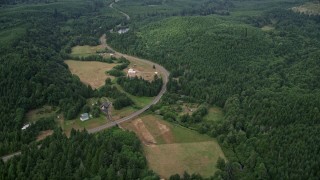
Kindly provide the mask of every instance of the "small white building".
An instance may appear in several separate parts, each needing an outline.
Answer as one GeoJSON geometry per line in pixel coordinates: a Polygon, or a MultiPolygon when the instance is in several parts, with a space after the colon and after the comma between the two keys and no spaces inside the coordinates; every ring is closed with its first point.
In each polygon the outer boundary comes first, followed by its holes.
{"type": "Polygon", "coordinates": [[[128,70],[128,72],[127,76],[130,77],[135,77],[136,75],[136,71],[131,68],[128,70]]]}
{"type": "Polygon", "coordinates": [[[29,127],[30,127],[30,123],[26,124],[21,128],[21,130],[25,130],[26,129],[29,127]]]}
{"type": "Polygon", "coordinates": [[[80,115],[80,119],[81,121],[85,121],[89,119],[90,118],[88,113],[85,113],[80,115]]]}

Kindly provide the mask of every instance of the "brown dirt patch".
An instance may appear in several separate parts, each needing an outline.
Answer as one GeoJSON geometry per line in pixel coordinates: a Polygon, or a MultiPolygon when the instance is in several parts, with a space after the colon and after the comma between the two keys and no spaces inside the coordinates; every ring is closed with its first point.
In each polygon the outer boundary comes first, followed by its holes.
{"type": "Polygon", "coordinates": [[[106,75],[105,71],[111,70],[114,66],[118,65],[114,63],[110,64],[101,62],[91,61],[84,61],[66,60],[65,62],[69,67],[69,71],[70,69],[71,73],[77,75],[83,83],[89,85],[93,88],[98,88],[104,85],[106,79],[109,78],[113,79],[115,77],[107,75],[106,75]]]}
{"type": "Polygon", "coordinates": [[[37,135],[36,141],[40,141],[53,134],[53,130],[48,130],[44,131],[41,131],[38,136],[37,135]]]}
{"type": "Polygon", "coordinates": [[[165,143],[169,144],[174,142],[174,138],[172,132],[171,134],[170,128],[166,126],[167,125],[161,123],[158,121],[156,121],[158,129],[160,130],[160,135],[158,136],[162,136],[162,140],[163,139],[165,143]]]}
{"type": "Polygon", "coordinates": [[[144,140],[142,141],[146,144],[156,144],[156,141],[149,131],[146,127],[142,120],[140,119],[138,119],[133,122],[133,123],[137,132],[138,132],[138,136],[144,140]]]}

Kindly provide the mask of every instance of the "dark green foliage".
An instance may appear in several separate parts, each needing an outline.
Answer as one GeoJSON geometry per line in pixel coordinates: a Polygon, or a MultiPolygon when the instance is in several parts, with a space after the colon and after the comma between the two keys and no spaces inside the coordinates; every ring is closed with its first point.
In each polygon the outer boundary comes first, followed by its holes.
{"type": "MultiPolygon", "coordinates": [[[[21,5],[1,7],[0,23],[1,23],[0,33],[10,31],[13,29],[23,29],[24,33],[20,33],[13,37],[10,42],[1,43],[0,54],[0,148],[0,155],[5,154],[19,150],[23,144],[27,144],[34,140],[35,136],[33,137],[20,132],[24,122],[24,114],[31,109],[39,107],[45,104],[55,106],[59,106],[63,114],[66,119],[71,119],[76,117],[86,102],[86,98],[94,96],[92,88],[88,87],[81,83],[78,77],[71,75],[63,61],[66,52],[71,49],[70,47],[83,43],[90,44],[97,44],[102,31],[99,27],[106,28],[111,27],[118,23],[121,18],[112,17],[110,21],[104,21],[110,17],[103,15],[98,18],[94,12],[95,8],[91,8],[92,2],[80,0],[76,1],[54,2],[47,4],[40,3],[36,5],[32,4],[25,6],[21,5]],[[87,18],[79,18],[85,14],[87,18]]],[[[1,40],[6,37],[0,36],[1,40]]]]}
{"type": "Polygon", "coordinates": [[[122,70],[126,68],[127,68],[130,63],[128,60],[123,57],[119,58],[117,61],[117,62],[122,64],[117,65],[110,70],[106,72],[109,73],[107,74],[117,77],[125,76],[125,74],[122,70]]]}
{"type": "Polygon", "coordinates": [[[99,117],[100,112],[100,108],[99,107],[95,105],[92,110],[91,113],[94,118],[99,117]]]}
{"type": "Polygon", "coordinates": [[[220,163],[221,171],[217,171],[216,177],[227,179],[302,179],[319,177],[319,136],[320,108],[320,65],[319,60],[320,34],[319,16],[310,16],[294,13],[288,10],[277,9],[257,17],[242,18],[244,21],[257,27],[272,25],[275,29],[266,33],[260,29],[226,18],[219,18],[215,16],[205,17],[177,17],[150,24],[125,35],[111,35],[110,41],[113,46],[123,51],[154,60],[163,65],[171,72],[170,81],[168,85],[169,95],[164,96],[161,104],[152,108],[155,112],[158,108],[165,119],[179,122],[198,129],[203,133],[207,133],[217,138],[226,151],[228,159],[224,167],[220,163]],[[170,106],[186,96],[191,97],[201,102],[223,107],[226,115],[224,121],[210,122],[201,121],[200,115],[206,112],[201,110],[199,114],[178,116],[170,106]]]}
{"type": "Polygon", "coordinates": [[[113,63],[113,62],[112,58],[104,58],[100,55],[91,55],[82,57],[70,55],[68,55],[70,54],[66,55],[65,59],[69,59],[81,61],[96,61],[109,63],[113,63]]]}
{"type": "Polygon", "coordinates": [[[84,179],[88,178],[109,179],[111,180],[124,178],[125,179],[140,179],[147,178],[160,179],[156,175],[148,170],[146,160],[143,155],[139,140],[133,133],[125,132],[116,128],[96,135],[90,135],[86,132],[80,132],[73,130],[69,139],[61,131],[56,130],[53,135],[43,141],[39,149],[34,144],[29,147],[22,148],[22,155],[15,158],[4,164],[0,163],[0,179],[84,179]]]}
{"type": "MultiPolygon", "coordinates": [[[[113,105],[115,109],[121,109],[128,106],[133,105],[134,103],[126,94],[119,91],[116,87],[111,84],[111,82],[106,82],[106,84],[98,90],[95,92],[95,96],[99,97],[103,97],[104,96],[109,97],[113,99],[114,99],[113,105]]],[[[105,80],[108,81],[110,80],[105,80]]]]}
{"type": "Polygon", "coordinates": [[[138,96],[146,96],[150,97],[155,96],[160,92],[163,83],[161,78],[158,78],[158,77],[156,74],[154,80],[150,82],[141,78],[137,77],[132,78],[126,77],[121,77],[117,79],[117,83],[127,92],[133,95],[138,96]]]}
{"type": "Polygon", "coordinates": [[[118,110],[119,109],[123,108],[124,107],[130,106],[131,105],[135,103],[131,100],[131,99],[126,96],[121,96],[123,97],[119,97],[116,99],[115,100],[113,104],[114,108],[118,110]]]}
{"type": "Polygon", "coordinates": [[[106,72],[109,73],[107,74],[117,77],[125,76],[125,73],[123,71],[119,70],[112,68],[114,69],[112,69],[106,72]]]}

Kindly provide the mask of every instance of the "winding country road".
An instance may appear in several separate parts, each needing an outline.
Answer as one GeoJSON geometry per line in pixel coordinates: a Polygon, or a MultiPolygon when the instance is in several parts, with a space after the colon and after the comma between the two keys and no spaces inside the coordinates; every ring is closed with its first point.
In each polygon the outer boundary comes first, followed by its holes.
{"type": "MultiPolygon", "coordinates": [[[[150,61],[136,57],[124,54],[121,53],[116,51],[111,47],[107,44],[106,35],[104,34],[100,39],[101,45],[110,50],[113,51],[115,56],[119,57],[123,57],[129,60],[134,60],[143,62],[152,66],[154,65],[157,70],[161,75],[162,76],[163,84],[162,88],[158,95],[153,99],[153,101],[141,109],[127,116],[112,122],[90,129],[86,130],[90,133],[95,133],[103,130],[117,125],[126,121],[132,120],[134,118],[138,116],[147,110],[153,105],[159,102],[159,101],[163,95],[166,91],[166,87],[168,82],[169,73],[165,68],[160,65],[150,61]]],[[[127,20],[130,20],[130,16],[127,14],[113,7],[113,6],[115,2],[114,2],[109,5],[109,7],[117,11],[125,16],[127,20]]]]}
{"type": "MultiPolygon", "coordinates": [[[[154,65],[157,70],[161,75],[163,81],[163,85],[161,90],[157,96],[152,100],[153,101],[141,109],[127,116],[109,123],[91,129],[87,129],[88,133],[95,133],[117,125],[124,122],[131,120],[136,117],[138,116],[147,110],[153,105],[159,102],[159,101],[163,95],[166,91],[166,87],[168,82],[169,73],[165,68],[158,64],[147,60],[132,56],[124,54],[121,53],[116,51],[112,48],[106,43],[106,35],[104,34],[100,39],[101,45],[105,47],[114,52],[115,56],[122,56],[127,59],[130,60],[134,60],[143,62],[153,66],[154,65]]],[[[21,154],[21,151],[20,151],[10,154],[11,155],[2,156],[1,159],[5,162],[12,158],[13,157],[21,154]]],[[[130,16],[125,13],[117,9],[113,8],[113,6],[114,2],[109,5],[109,7],[114,9],[125,16],[127,20],[130,20],[130,16]]]]}
{"type": "Polygon", "coordinates": [[[118,57],[123,57],[129,60],[141,61],[152,66],[154,65],[157,70],[161,75],[163,81],[163,85],[161,90],[157,96],[152,100],[153,101],[141,109],[127,116],[109,123],[90,129],[86,130],[90,133],[93,133],[98,132],[103,130],[117,125],[126,121],[132,120],[134,118],[138,116],[147,110],[153,105],[159,102],[159,101],[163,95],[166,91],[166,87],[168,82],[169,73],[165,68],[158,64],[147,60],[132,56],[124,54],[121,53],[116,51],[112,48],[106,43],[106,35],[103,35],[100,39],[101,44],[105,47],[114,52],[114,55],[118,57]]]}
{"type": "Polygon", "coordinates": [[[128,20],[130,20],[130,16],[124,12],[117,9],[113,7],[113,6],[115,2],[113,2],[108,6],[111,8],[117,11],[126,17],[126,20],[130,21],[128,20]]]}

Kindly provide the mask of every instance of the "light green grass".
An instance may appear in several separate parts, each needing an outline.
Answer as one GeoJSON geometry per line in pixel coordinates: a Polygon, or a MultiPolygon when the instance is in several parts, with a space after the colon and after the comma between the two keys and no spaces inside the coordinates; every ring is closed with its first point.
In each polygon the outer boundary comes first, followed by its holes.
{"type": "Polygon", "coordinates": [[[199,133],[195,131],[179,125],[177,124],[170,124],[169,126],[174,137],[176,142],[179,143],[199,142],[207,141],[211,141],[214,140],[210,137],[206,135],[200,134],[199,133]]]}
{"type": "Polygon", "coordinates": [[[90,118],[89,120],[85,121],[81,121],[80,118],[80,114],[76,119],[70,120],[65,120],[63,125],[62,127],[65,132],[68,133],[72,128],[77,129],[84,129],[84,128],[88,129],[96,127],[100,125],[101,125],[105,124],[109,122],[103,114],[100,114],[100,116],[96,118],[90,118]]]}
{"type": "Polygon", "coordinates": [[[26,115],[26,120],[29,122],[34,122],[42,118],[46,118],[54,116],[55,117],[58,111],[58,109],[51,106],[48,106],[46,105],[40,108],[29,111],[26,115]]]}
{"type": "MultiPolygon", "coordinates": [[[[144,145],[144,151],[150,168],[164,178],[168,178],[173,174],[179,173],[181,176],[185,170],[189,173],[198,173],[205,177],[209,177],[213,175],[216,170],[216,163],[219,157],[226,158],[221,148],[216,139],[210,137],[173,123],[162,120],[160,116],[150,115],[145,115],[140,118],[148,131],[153,136],[156,141],[156,145],[144,145]]],[[[141,128],[138,132],[134,121],[131,123],[127,123],[125,127],[134,130],[143,141],[143,137],[147,134],[145,129],[141,128]]]]}
{"type": "Polygon", "coordinates": [[[224,116],[222,109],[217,107],[211,107],[210,109],[209,107],[208,114],[202,118],[206,121],[211,122],[219,121],[223,120],[224,116]]]}
{"type": "Polygon", "coordinates": [[[71,56],[72,55],[76,56],[85,57],[90,55],[97,54],[95,53],[99,50],[101,50],[105,49],[101,46],[90,46],[86,45],[84,46],[76,46],[72,48],[71,56]]]}
{"type": "Polygon", "coordinates": [[[204,177],[209,177],[213,175],[217,169],[216,164],[219,157],[225,158],[223,153],[219,145],[216,141],[210,141],[206,142],[189,143],[171,144],[166,144],[154,146],[144,146],[144,148],[149,166],[153,170],[157,173],[164,178],[169,178],[173,174],[179,173],[182,176],[185,170],[189,173],[198,173],[204,177]]]}
{"type": "Polygon", "coordinates": [[[129,106],[124,108],[123,108],[119,110],[114,110],[116,109],[112,108],[111,113],[114,121],[115,120],[122,118],[131,114],[138,110],[138,109],[131,106],[129,106]]]}
{"type": "Polygon", "coordinates": [[[117,81],[112,81],[114,82],[116,87],[117,87],[117,89],[124,93],[135,103],[136,107],[141,108],[147,105],[152,102],[152,101],[154,97],[137,96],[135,96],[126,92],[120,85],[115,82],[117,81]]]}

